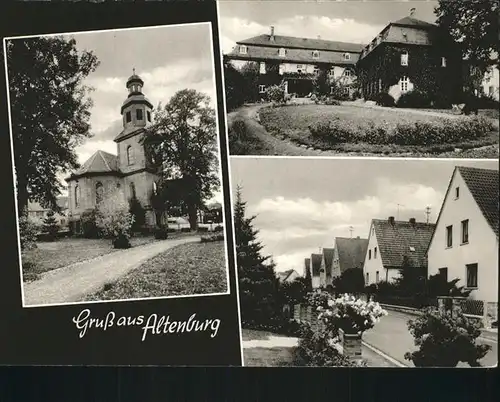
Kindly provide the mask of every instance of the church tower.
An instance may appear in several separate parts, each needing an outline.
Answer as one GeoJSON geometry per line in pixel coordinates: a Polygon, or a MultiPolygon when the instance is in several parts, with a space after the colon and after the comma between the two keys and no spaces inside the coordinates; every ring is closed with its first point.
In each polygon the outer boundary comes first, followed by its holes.
{"type": "MultiPolygon", "coordinates": [[[[124,177],[124,190],[125,196],[129,199],[135,196],[141,203],[143,207],[149,208],[150,202],[150,197],[156,177],[155,173],[148,168],[145,149],[141,141],[144,134],[144,129],[152,124],[153,118],[152,113],[153,109],[153,105],[145,96],[142,91],[145,82],[136,74],[134,68],[133,75],[129,77],[126,83],[126,87],[128,91],[128,95],[121,107],[121,111],[123,126],[123,131],[113,140],[117,143],[118,159],[119,168],[124,177]]],[[[148,225],[154,225],[154,214],[149,210],[147,214],[148,225]]]]}

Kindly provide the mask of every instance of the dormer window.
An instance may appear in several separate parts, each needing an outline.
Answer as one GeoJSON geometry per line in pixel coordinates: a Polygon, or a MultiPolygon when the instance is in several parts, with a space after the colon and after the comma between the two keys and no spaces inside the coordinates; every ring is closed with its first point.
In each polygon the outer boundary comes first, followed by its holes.
{"type": "Polygon", "coordinates": [[[152,121],[151,116],[151,112],[149,111],[147,111],[147,121],[150,122],[152,121]]]}
{"type": "Polygon", "coordinates": [[[284,48],[280,48],[279,51],[279,56],[281,57],[285,57],[286,55],[286,49],[284,48]]]}
{"type": "Polygon", "coordinates": [[[351,59],[351,57],[350,53],[344,53],[343,55],[343,59],[346,60],[346,61],[351,59]]]}
{"type": "Polygon", "coordinates": [[[136,109],[136,119],[139,120],[143,120],[143,110],[141,109],[136,109]]]}
{"type": "Polygon", "coordinates": [[[408,66],[409,55],[407,51],[406,51],[402,53],[401,54],[401,65],[404,66],[408,66]]]}
{"type": "Polygon", "coordinates": [[[239,49],[240,54],[247,54],[247,46],[243,45],[241,45],[240,44],[239,49]]]}
{"type": "Polygon", "coordinates": [[[319,51],[313,51],[312,54],[313,59],[319,59],[320,54],[319,51]]]}
{"type": "Polygon", "coordinates": [[[126,113],[126,121],[127,123],[131,122],[131,113],[132,112],[128,111],[126,113]]]}
{"type": "Polygon", "coordinates": [[[410,252],[415,252],[415,247],[411,246],[409,248],[410,252]]]}
{"type": "Polygon", "coordinates": [[[441,67],[446,67],[446,59],[445,57],[441,57],[441,67]]]}

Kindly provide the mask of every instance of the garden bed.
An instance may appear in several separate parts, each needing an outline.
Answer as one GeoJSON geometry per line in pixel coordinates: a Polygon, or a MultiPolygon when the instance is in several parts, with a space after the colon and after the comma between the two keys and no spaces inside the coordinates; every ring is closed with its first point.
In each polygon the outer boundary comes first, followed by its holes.
{"type": "Polygon", "coordinates": [[[109,300],[145,298],[216,293],[222,293],[227,291],[227,276],[225,246],[223,241],[203,243],[189,243],[176,246],[149,260],[116,282],[107,284],[99,291],[86,297],[85,300],[109,300]]]}
{"type": "MultiPolygon", "coordinates": [[[[408,131],[419,132],[435,126],[448,128],[450,122],[456,121],[456,125],[462,127],[465,121],[470,122],[471,129],[482,124],[465,117],[451,117],[444,113],[430,115],[411,113],[389,108],[385,109],[381,108],[374,109],[343,105],[339,106],[319,105],[301,105],[299,106],[266,107],[261,109],[259,114],[261,123],[269,133],[281,138],[289,139],[299,145],[322,151],[332,151],[367,154],[366,153],[390,155],[395,154],[411,154],[417,156],[435,155],[445,153],[453,153],[455,157],[467,150],[498,144],[498,127],[490,117],[479,117],[496,127],[475,139],[468,139],[467,133],[461,135],[461,140],[452,142],[447,138],[438,143],[430,143],[423,139],[421,145],[405,145],[405,142],[412,142],[403,135],[394,136],[394,141],[400,143],[391,143],[391,136],[395,131],[397,127],[405,127],[408,131]],[[346,141],[330,137],[324,127],[334,120],[344,128],[350,138],[346,141]],[[366,138],[368,132],[373,133],[372,137],[366,138]]],[[[498,147],[493,147],[483,152],[488,157],[498,155],[498,147]]],[[[475,136],[477,130],[472,130],[470,136],[475,136]]]]}

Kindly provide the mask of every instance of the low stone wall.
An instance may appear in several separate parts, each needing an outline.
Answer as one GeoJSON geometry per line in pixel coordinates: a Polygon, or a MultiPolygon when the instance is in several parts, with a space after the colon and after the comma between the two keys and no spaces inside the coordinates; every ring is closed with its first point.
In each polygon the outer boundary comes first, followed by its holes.
{"type": "Polygon", "coordinates": [[[297,304],[293,306],[293,319],[296,321],[307,323],[311,326],[311,329],[315,330],[324,324],[317,319],[319,314],[313,307],[306,305],[297,304]]]}

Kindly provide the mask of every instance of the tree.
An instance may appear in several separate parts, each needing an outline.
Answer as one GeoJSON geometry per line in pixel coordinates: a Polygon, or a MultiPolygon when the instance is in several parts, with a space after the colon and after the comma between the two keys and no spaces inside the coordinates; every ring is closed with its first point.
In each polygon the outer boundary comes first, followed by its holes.
{"type": "Polygon", "coordinates": [[[306,269],[304,280],[306,286],[307,292],[312,292],[312,278],[311,269],[309,265],[306,269]]]}
{"type": "Polygon", "coordinates": [[[429,297],[446,296],[450,296],[467,297],[471,294],[471,290],[466,289],[462,286],[457,286],[459,279],[457,278],[449,281],[442,275],[438,273],[429,277],[426,283],[426,292],[429,297]]]}
{"type": "Polygon", "coordinates": [[[306,286],[305,278],[296,278],[294,281],[281,283],[279,287],[279,292],[282,305],[288,304],[292,306],[296,304],[300,304],[303,303],[309,291],[306,286]]]}
{"type": "Polygon", "coordinates": [[[462,52],[462,56],[468,59],[472,66],[480,68],[483,73],[492,65],[499,66],[499,43],[498,39],[499,23],[498,15],[499,7],[498,0],[439,0],[439,4],[435,9],[439,26],[446,30],[460,46],[462,52]]]}
{"type": "Polygon", "coordinates": [[[362,269],[356,268],[350,268],[343,272],[340,277],[336,277],[333,282],[334,289],[338,293],[346,293],[353,294],[360,293],[364,291],[365,284],[362,269]]]}
{"type": "Polygon", "coordinates": [[[140,202],[134,194],[129,200],[129,210],[130,214],[134,217],[134,220],[131,231],[135,232],[140,231],[145,224],[146,220],[146,212],[140,202]]]}
{"type": "Polygon", "coordinates": [[[52,210],[50,210],[45,218],[43,222],[42,231],[43,233],[47,233],[48,237],[48,240],[52,241],[55,240],[57,234],[59,230],[59,225],[56,218],[55,217],[55,212],[52,210]]]}
{"type": "Polygon", "coordinates": [[[403,256],[403,262],[401,268],[399,272],[399,276],[395,278],[394,283],[397,290],[400,295],[408,297],[419,297],[423,295],[425,290],[425,275],[422,269],[412,267],[408,260],[407,256],[403,256]]]}
{"type": "Polygon", "coordinates": [[[90,108],[93,102],[87,96],[91,88],[82,84],[83,80],[98,67],[98,60],[92,52],[76,50],[76,40],[59,37],[38,37],[8,40],[6,44],[7,67],[9,82],[9,88],[18,203],[20,215],[26,212],[28,200],[39,202],[43,206],[59,212],[60,208],[55,200],[61,192],[62,186],[57,177],[58,173],[78,168],[77,156],[74,150],[84,139],[90,136],[89,129],[90,108]]]}
{"type": "Polygon", "coordinates": [[[103,199],[98,205],[98,212],[96,215],[96,225],[104,234],[112,239],[114,248],[129,248],[130,244],[129,240],[134,219],[132,215],[129,211],[129,207],[126,201],[123,193],[119,190],[116,190],[105,197],[103,199]]]}
{"type": "Polygon", "coordinates": [[[242,201],[241,189],[238,185],[234,213],[234,224],[236,243],[237,261],[241,318],[242,324],[248,326],[260,326],[270,324],[278,313],[278,283],[274,269],[274,265],[268,262],[270,257],[261,255],[263,246],[257,239],[258,231],[253,228],[253,221],[256,216],[246,217],[246,203],[242,201]]]}
{"type": "Polygon", "coordinates": [[[239,71],[234,67],[229,59],[225,55],[223,64],[224,68],[224,78],[226,98],[226,107],[228,112],[244,104],[247,99],[247,94],[245,90],[245,79],[240,71],[239,71]]]}
{"type": "Polygon", "coordinates": [[[317,76],[315,77],[314,82],[314,88],[315,92],[319,95],[325,95],[329,94],[330,90],[330,87],[328,73],[328,69],[324,67],[322,67],[319,71],[317,76]]]}
{"type": "Polygon", "coordinates": [[[145,130],[143,142],[146,148],[150,167],[156,168],[161,177],[162,183],[172,178],[183,180],[179,196],[186,207],[192,231],[197,229],[197,211],[203,207],[205,200],[210,198],[219,184],[218,171],[216,119],[215,111],[210,105],[210,97],[190,88],[176,92],[164,108],[159,107],[156,113],[155,122],[145,130]]]}

